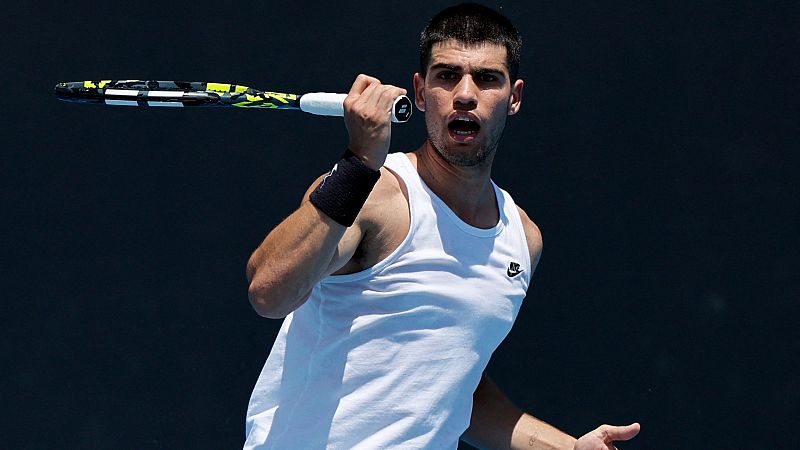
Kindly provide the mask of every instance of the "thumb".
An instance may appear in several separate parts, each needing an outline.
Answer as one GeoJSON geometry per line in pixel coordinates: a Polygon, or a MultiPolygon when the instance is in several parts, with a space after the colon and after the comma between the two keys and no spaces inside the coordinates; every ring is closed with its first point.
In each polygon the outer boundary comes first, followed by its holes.
{"type": "Polygon", "coordinates": [[[600,437],[605,443],[609,443],[613,441],[626,441],[631,439],[639,433],[640,429],[640,423],[634,423],[626,426],[622,426],[602,425],[596,430],[600,437]]]}

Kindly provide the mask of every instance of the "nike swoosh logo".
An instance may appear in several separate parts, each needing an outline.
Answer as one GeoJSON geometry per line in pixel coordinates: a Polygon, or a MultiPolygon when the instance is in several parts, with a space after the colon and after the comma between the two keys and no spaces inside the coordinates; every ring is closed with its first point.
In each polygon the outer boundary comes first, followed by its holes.
{"type": "Polygon", "coordinates": [[[519,264],[514,262],[511,262],[507,270],[507,275],[511,278],[512,278],[518,275],[524,271],[521,269],[519,264]]]}
{"type": "Polygon", "coordinates": [[[333,175],[338,169],[338,163],[336,163],[331,170],[323,179],[319,186],[319,188],[322,188],[329,177],[333,175]]]}

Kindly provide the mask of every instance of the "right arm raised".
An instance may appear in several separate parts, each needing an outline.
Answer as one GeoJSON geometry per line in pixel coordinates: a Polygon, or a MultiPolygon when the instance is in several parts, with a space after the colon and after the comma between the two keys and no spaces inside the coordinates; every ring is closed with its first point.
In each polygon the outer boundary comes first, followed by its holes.
{"type": "Polygon", "coordinates": [[[261,316],[281,319],[304,303],[313,288],[319,281],[342,267],[353,255],[362,237],[361,225],[358,220],[351,228],[341,225],[317,209],[308,199],[308,195],[323,177],[319,178],[307,192],[300,207],[270,232],[248,261],[247,274],[249,285],[248,296],[253,307],[261,316]]]}
{"type": "MultiPolygon", "coordinates": [[[[271,318],[282,318],[299,307],[306,301],[315,285],[324,278],[344,266],[353,256],[364,236],[364,220],[358,219],[349,228],[337,223],[308,200],[309,194],[321,180],[321,176],[306,194],[300,208],[293,213],[270,232],[248,261],[247,274],[250,283],[248,293],[251,304],[260,315],[271,318]]],[[[350,138],[348,148],[366,166],[376,170],[382,167],[389,149],[391,134],[391,106],[396,96],[407,94],[404,89],[382,84],[377,79],[360,74],[354,82],[344,103],[345,123],[350,138]]]]}

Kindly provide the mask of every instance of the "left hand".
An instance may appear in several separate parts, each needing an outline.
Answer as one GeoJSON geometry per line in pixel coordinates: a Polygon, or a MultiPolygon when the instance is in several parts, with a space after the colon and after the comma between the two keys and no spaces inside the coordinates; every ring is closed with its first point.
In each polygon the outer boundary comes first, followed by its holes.
{"type": "Polygon", "coordinates": [[[639,423],[635,423],[625,426],[619,426],[603,425],[579,438],[574,446],[574,450],[617,450],[613,443],[615,441],[626,441],[631,439],[639,433],[640,427],[639,423]]]}

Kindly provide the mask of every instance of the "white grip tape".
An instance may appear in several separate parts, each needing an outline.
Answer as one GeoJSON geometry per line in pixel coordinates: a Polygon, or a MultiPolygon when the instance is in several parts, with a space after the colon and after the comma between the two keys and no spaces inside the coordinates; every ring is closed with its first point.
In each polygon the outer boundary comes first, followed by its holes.
{"type": "Polygon", "coordinates": [[[327,116],[344,116],[343,102],[347,95],[345,94],[317,92],[318,93],[307,93],[302,95],[299,102],[301,110],[308,113],[327,116]]]}
{"type": "MultiPolygon", "coordinates": [[[[299,105],[301,110],[308,113],[327,116],[344,116],[344,111],[343,102],[348,95],[344,94],[317,92],[303,94],[300,98],[299,105]]],[[[393,123],[406,122],[410,117],[413,109],[410,100],[405,96],[398,96],[394,101],[391,112],[393,123]]]]}

